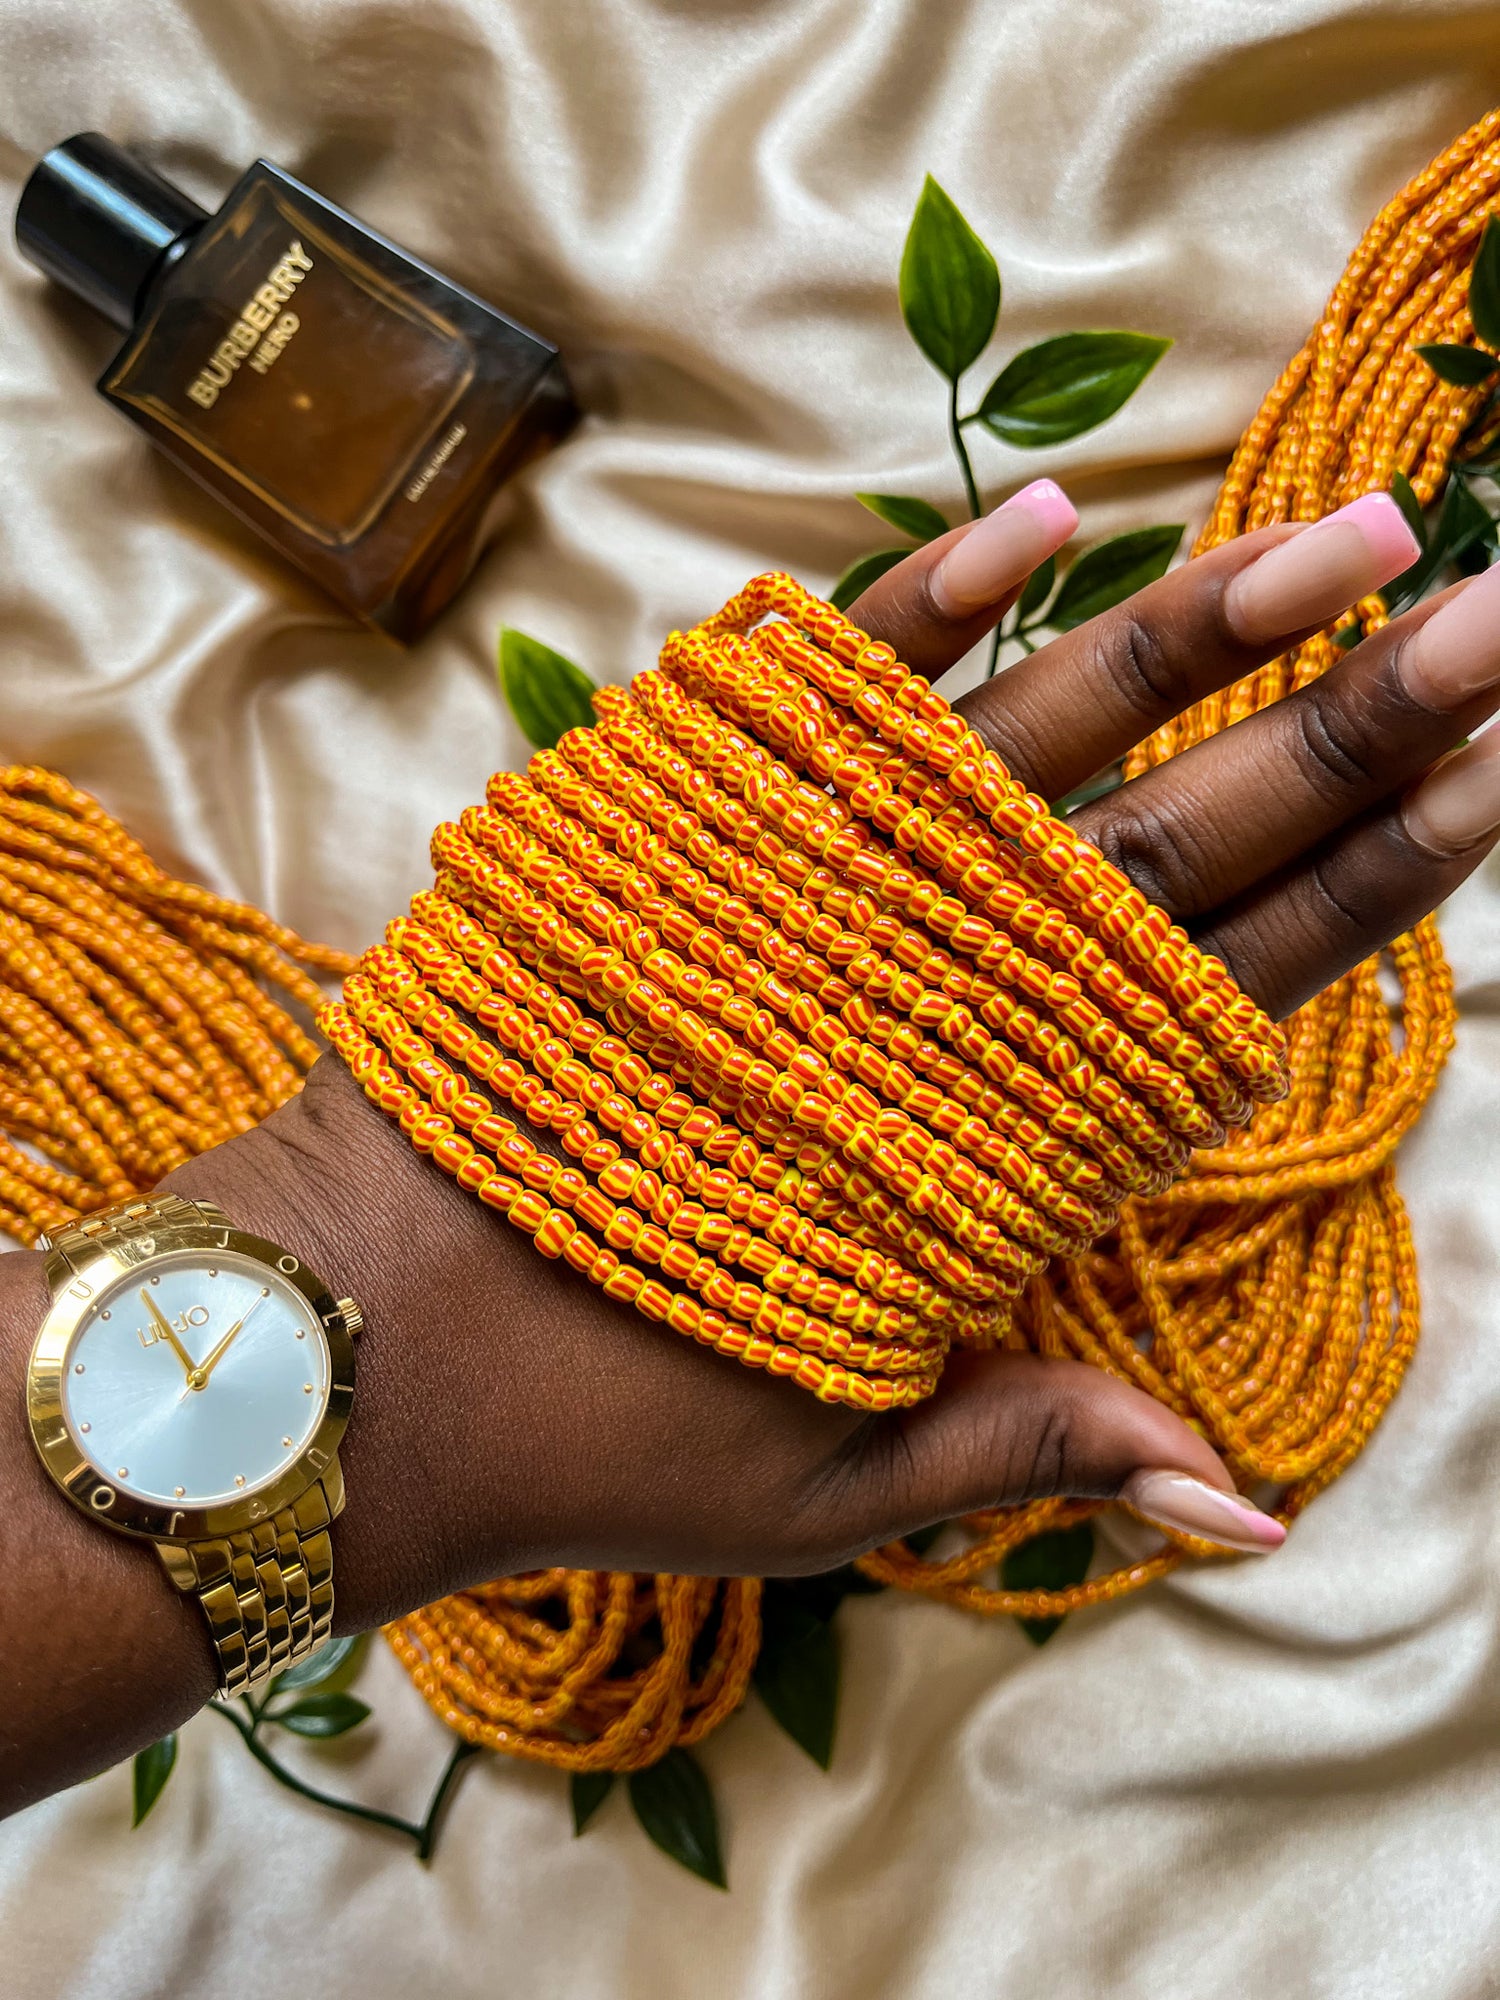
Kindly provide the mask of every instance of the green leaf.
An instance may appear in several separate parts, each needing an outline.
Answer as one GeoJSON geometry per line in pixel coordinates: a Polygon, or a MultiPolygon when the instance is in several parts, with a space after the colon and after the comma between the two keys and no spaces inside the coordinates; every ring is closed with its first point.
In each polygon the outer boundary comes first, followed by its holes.
{"type": "Polygon", "coordinates": [[[1065,333],[1021,351],[1008,363],[986,393],[976,415],[994,435],[1012,446],[1033,449],[1055,445],[1097,426],[1116,413],[1140,385],[1172,342],[1126,330],[1065,333]]]}
{"type": "Polygon", "coordinates": [[[551,749],[568,729],[593,726],[594,717],[591,700],[595,683],[570,660],[531,636],[509,626],[502,628],[499,651],[499,673],[503,695],[525,737],[538,749],[551,749]]]}
{"type": "Polygon", "coordinates": [[[1500,348],[1500,223],[1492,216],[1486,220],[1471,272],[1469,298],[1470,315],[1479,338],[1492,348],[1500,348]]]}
{"type": "Polygon", "coordinates": [[[1500,358],[1467,344],[1420,344],[1415,350],[1442,380],[1457,386],[1468,387],[1477,386],[1490,379],[1500,368],[1500,358]]]}
{"type": "Polygon", "coordinates": [[[1016,605],[1016,622],[1018,626],[1024,624],[1040,611],[1052,591],[1056,575],[1056,560],[1054,555],[1048,555],[1028,577],[1016,605]]]}
{"type": "Polygon", "coordinates": [[[1363,628],[1360,622],[1356,621],[1340,629],[1334,635],[1334,643],[1341,651],[1349,651],[1361,642],[1364,636],[1363,628]]]}
{"type": "Polygon", "coordinates": [[[177,1733],[173,1732],[136,1754],[132,1763],[133,1797],[132,1827],[138,1827],[150,1812],[164,1789],[177,1761],[178,1749],[177,1733]]]}
{"type": "Polygon", "coordinates": [[[768,1582],[762,1598],[762,1643],[754,1671],[754,1684],[774,1719],[807,1754],[826,1771],[831,1761],[839,1693],[839,1658],[837,1640],[829,1623],[768,1582]]]}
{"type": "Polygon", "coordinates": [[[1132,530],[1095,545],[1079,556],[1065,576],[1050,609],[1047,624],[1059,632],[1069,631],[1118,603],[1163,575],[1176,551],[1184,531],[1181,523],[1132,530]]]}
{"type": "Polygon", "coordinates": [[[1123,781],[1123,764],[1117,760],[1078,786],[1052,805],[1051,810],[1054,817],[1064,820],[1073,812],[1119,788],[1123,781]]]}
{"type": "Polygon", "coordinates": [[[1430,529],[1423,556],[1385,588],[1386,601],[1393,615],[1413,604],[1435,584],[1444,570],[1459,563],[1466,552],[1479,542],[1493,538],[1494,524],[1488,511],[1462,480],[1450,477],[1436,521],[1430,529]]]}
{"type": "Polygon", "coordinates": [[[311,1656],[275,1677],[269,1692],[274,1696],[295,1690],[309,1691],[315,1688],[328,1689],[347,1687],[362,1664],[368,1643],[368,1633],[333,1639],[311,1656]]]}
{"type": "Polygon", "coordinates": [[[799,1607],[816,1618],[826,1621],[831,1620],[845,1597],[849,1595],[877,1594],[885,1588],[849,1564],[831,1571],[800,1577],[771,1579],[766,1582],[763,1604],[772,1597],[799,1607]]]}
{"type": "Polygon", "coordinates": [[[854,496],[859,503],[889,525],[923,543],[949,532],[950,523],[936,507],[921,498],[858,491],[854,496]]]}
{"type": "MultiPolygon", "coordinates": [[[[1045,1531],[1007,1553],[1000,1567],[1003,1588],[1018,1591],[1065,1589],[1084,1580],[1094,1552],[1094,1535],[1092,1525],[1086,1521],[1069,1528],[1045,1531]]],[[[1018,1622],[1034,1644],[1044,1645],[1064,1620],[1060,1617],[1018,1618],[1018,1622]]]]}
{"type": "Polygon", "coordinates": [[[864,591],[912,553],[910,549],[899,548],[878,551],[856,560],[841,575],[829,595],[829,601],[838,609],[847,611],[864,591]]]}
{"type": "Polygon", "coordinates": [[[714,1886],[726,1887],[713,1795],[703,1771],[688,1751],[674,1747],[658,1762],[628,1776],[629,1797],[637,1818],[652,1841],[672,1859],[714,1886]]]}
{"type": "Polygon", "coordinates": [[[928,174],[910,226],[902,256],[899,284],[900,305],[908,329],[926,357],[949,379],[955,382],[985,347],[993,332],[1000,307],[1001,283],[995,259],[939,184],[928,174]]]}
{"type": "Polygon", "coordinates": [[[1398,471],[1392,476],[1391,493],[1400,508],[1407,523],[1419,545],[1425,550],[1427,542],[1427,529],[1422,505],[1405,472],[1398,471]]]}
{"type": "Polygon", "coordinates": [[[341,1735],[361,1724],[371,1712],[367,1704],[346,1693],[325,1691],[304,1696],[286,1708],[267,1712],[266,1719],[305,1738],[330,1739],[341,1735]]]}
{"type": "Polygon", "coordinates": [[[903,1538],[908,1549],[915,1555],[920,1557],[924,1556],[949,1524],[947,1521],[938,1521],[908,1533],[903,1538]]]}
{"type": "Polygon", "coordinates": [[[615,1774],[607,1771],[573,1773],[570,1782],[570,1796],[575,1838],[581,1835],[612,1789],[615,1781],[615,1774]]]}

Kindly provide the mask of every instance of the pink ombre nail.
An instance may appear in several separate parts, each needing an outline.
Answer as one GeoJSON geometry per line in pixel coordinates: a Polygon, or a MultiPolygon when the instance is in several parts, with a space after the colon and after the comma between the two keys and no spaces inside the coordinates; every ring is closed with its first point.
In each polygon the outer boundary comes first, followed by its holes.
{"type": "Polygon", "coordinates": [[[1500,829],[1500,726],[1492,727],[1436,765],[1407,796],[1400,810],[1410,837],[1432,854],[1457,857],[1500,829]]]}
{"type": "Polygon", "coordinates": [[[1152,1469],[1133,1473],[1121,1490],[1120,1499],[1135,1513],[1175,1532],[1189,1534],[1243,1553],[1269,1553],[1285,1541],[1287,1531],[1281,1523],[1238,1494],[1224,1490],[1185,1473],[1169,1469],[1152,1469]]]}
{"type": "Polygon", "coordinates": [[[1450,595],[1401,649],[1399,670],[1406,688],[1418,701],[1439,711],[1458,708],[1477,696],[1492,691],[1500,680],[1500,567],[1492,567],[1450,595]]]}
{"type": "Polygon", "coordinates": [[[1235,633],[1248,644],[1262,644],[1329,621],[1351,604],[1409,568],[1422,551],[1397,503],[1386,493],[1372,493],[1354,501],[1291,538],[1277,544],[1229,581],[1224,593],[1224,614],[1235,633]]]}
{"type": "Polygon", "coordinates": [[[929,578],[929,590],[939,609],[953,619],[967,618],[997,603],[1046,558],[1065,543],[1078,526],[1077,511],[1059,486],[1050,478],[1032,482],[973,525],[942,557],[929,578]]]}

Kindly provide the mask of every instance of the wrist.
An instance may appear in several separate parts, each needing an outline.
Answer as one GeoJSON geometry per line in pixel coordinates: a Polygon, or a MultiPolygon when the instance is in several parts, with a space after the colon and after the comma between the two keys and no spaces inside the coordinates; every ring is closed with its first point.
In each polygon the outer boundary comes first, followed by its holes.
{"type": "Polygon", "coordinates": [[[335,1630],[367,1629],[473,1578],[443,1498],[454,1479],[452,1377],[435,1274],[458,1268],[486,1247],[471,1240],[493,1221],[415,1152],[333,1057],[321,1059],[302,1092],[261,1125],[180,1168],[162,1183],[162,1190],[219,1204],[236,1225],[297,1253],[336,1296],[352,1296],[364,1312],[364,1329],[356,1349],[355,1402],[340,1453],[348,1504],[335,1529],[335,1630]]]}
{"type": "Polygon", "coordinates": [[[5,1522],[4,1559],[0,1566],[0,1656],[5,1670],[8,1725],[0,1742],[0,1816],[86,1776],[175,1728],[213,1693],[214,1675],[208,1634],[199,1610],[171,1587],[151,1547],[88,1522],[56,1488],[34,1447],[27,1418],[27,1359],[52,1302],[40,1252],[17,1250],[0,1255],[0,1519],[5,1522]]]}

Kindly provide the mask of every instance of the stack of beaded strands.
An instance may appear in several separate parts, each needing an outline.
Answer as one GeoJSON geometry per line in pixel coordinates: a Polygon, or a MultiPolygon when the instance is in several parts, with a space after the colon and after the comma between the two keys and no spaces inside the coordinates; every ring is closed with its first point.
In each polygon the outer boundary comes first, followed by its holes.
{"type": "Polygon", "coordinates": [[[352,964],[347,955],[306,943],[258,911],[169,878],[96,802],[55,774],[28,766],[0,770],[0,1124],[0,1230],[28,1244],[72,1217],[145,1191],[186,1160],[253,1126],[298,1090],[319,1049],[265,990],[278,988],[312,1013],[325,997],[310,972],[342,973],[352,964]]]}
{"type": "MultiPolygon", "coordinates": [[[[1372,960],[1289,1023],[1284,1098],[1279,1037],[1221,971],[1017,786],[916,676],[787,578],[766,578],[664,652],[660,671],[600,696],[598,728],[572,734],[433,840],[437,882],[366,956],[321,1023],[371,1095],[437,1163],[582,1273],[682,1333],[862,1409],[893,1408],[930,1392],[952,1341],[1078,1356],[1136,1382],[1198,1424],[1246,1484],[1273,1482],[1288,1520],[1358,1455],[1398,1386],[1418,1333],[1414,1257],[1390,1157],[1433,1087],[1453,1034],[1450,980],[1430,921],[1389,952],[1403,993],[1398,1036],[1372,960]],[[526,1126],[553,1131],[569,1164],[532,1144],[526,1126]]],[[[305,973],[344,966],[252,913],[167,881],[96,807],[45,773],[11,772],[0,785],[0,900],[6,936],[0,1063],[7,1149],[0,1198],[17,1237],[147,1185],[178,1159],[251,1122],[295,1088],[312,1050],[251,975],[309,999],[305,973]]],[[[758,1582],[555,1571],[501,1580],[396,1622],[389,1638],[431,1706],[470,1741],[573,1770],[635,1768],[706,1735],[743,1700],[759,1639],[758,1582]]],[[[1428,371],[1415,345],[1468,336],[1467,265],[1500,183],[1499,113],[1478,124],[1386,207],[1361,244],[1314,337],[1277,384],[1237,452],[1199,548],[1274,521],[1317,518],[1402,471],[1431,500],[1479,403],[1428,371]]],[[[1063,1592],[1005,1591],[984,1584],[1008,1549],[1095,1509],[1055,1499],[970,1517],[962,1554],[929,1563],[898,1543],[863,1560],[872,1578],[994,1614],[1063,1615],[1136,1589],[1202,1546],[1186,1541],[1063,1592]]],[[[1326,633],[1160,732],[1134,756],[1143,770],[1306,682],[1337,657],[1326,633]]],[[[1357,607],[1365,631],[1385,617],[1374,598],[1357,607]]]]}

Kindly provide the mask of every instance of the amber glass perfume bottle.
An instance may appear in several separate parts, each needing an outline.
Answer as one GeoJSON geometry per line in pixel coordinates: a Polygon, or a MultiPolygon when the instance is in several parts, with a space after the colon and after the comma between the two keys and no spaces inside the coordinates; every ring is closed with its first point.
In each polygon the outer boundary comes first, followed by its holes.
{"type": "Polygon", "coordinates": [[[576,417],[558,350],[269,163],[256,161],[213,216],[132,155],[95,133],[56,146],[36,167],[17,206],[16,235],[22,254],[128,331],[98,389],[198,481],[218,495],[349,609],[401,639],[413,638],[455,594],[489,534],[501,484],[522,463],[565,433],[576,417]]]}

